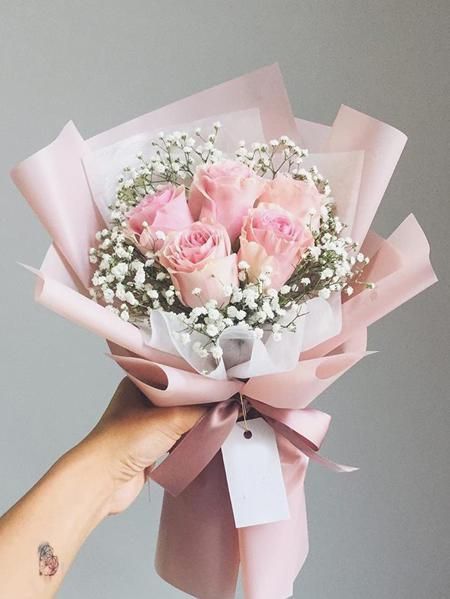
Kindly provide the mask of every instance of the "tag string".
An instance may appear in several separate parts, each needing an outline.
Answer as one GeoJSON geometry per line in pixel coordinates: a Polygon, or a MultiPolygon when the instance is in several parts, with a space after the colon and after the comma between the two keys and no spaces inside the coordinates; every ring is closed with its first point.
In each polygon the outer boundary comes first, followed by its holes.
{"type": "Polygon", "coordinates": [[[247,411],[246,402],[244,396],[239,392],[240,401],[241,403],[242,413],[244,425],[244,431],[245,429],[244,436],[245,438],[249,439],[252,437],[252,433],[248,427],[247,420],[247,411]]]}
{"type": "Polygon", "coordinates": [[[241,394],[243,393],[239,393],[240,400],[241,404],[243,420],[244,422],[244,426],[245,430],[248,430],[247,419],[247,411],[243,395],[241,394]]]}

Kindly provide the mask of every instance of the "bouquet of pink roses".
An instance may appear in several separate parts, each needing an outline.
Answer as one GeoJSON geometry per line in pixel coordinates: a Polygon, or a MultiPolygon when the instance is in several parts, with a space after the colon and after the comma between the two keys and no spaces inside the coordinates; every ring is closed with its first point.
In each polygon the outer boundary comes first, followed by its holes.
{"type": "Polygon", "coordinates": [[[318,173],[317,167],[302,168],[307,153],[286,136],[263,143],[254,142],[249,150],[243,140],[231,157],[223,156],[218,138],[221,123],[215,123],[212,132],[204,138],[198,127],[191,138],[188,132],[162,133],[152,143],[153,155],[146,160],[139,152],[134,168],[127,166],[120,176],[108,226],[97,233],[98,244],[90,250],[90,261],[97,266],[92,278],[91,296],[123,319],[148,332],[150,346],[180,355],[197,371],[216,378],[246,377],[293,369],[301,350],[315,345],[336,333],[340,322],[340,291],[350,296],[361,283],[359,276],[369,261],[346,234],[346,227],[341,223],[328,181],[318,173]]]}
{"type": "Polygon", "coordinates": [[[210,404],[210,410],[151,475],[165,490],[156,564],[161,577],[194,596],[212,599],[233,598],[240,564],[247,599],[283,599],[291,595],[293,582],[306,556],[308,547],[303,484],[309,458],[341,473],[354,470],[329,461],[318,453],[331,417],[309,406],[313,399],[366,354],[367,326],[434,282],[426,238],[412,216],[386,241],[368,230],[407,138],[401,132],[344,106],[331,128],[293,118],[277,67],[269,67],[164,108],[85,141],[70,123],[54,143],[17,166],[12,177],[51,234],[53,243],[38,274],[37,298],[42,304],[107,338],[113,357],[154,405],[210,404]]]}

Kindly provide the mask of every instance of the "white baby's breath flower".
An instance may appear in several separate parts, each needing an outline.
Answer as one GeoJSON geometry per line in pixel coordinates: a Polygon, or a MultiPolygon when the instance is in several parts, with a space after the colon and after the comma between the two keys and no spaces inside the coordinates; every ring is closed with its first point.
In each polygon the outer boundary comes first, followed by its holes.
{"type": "Polygon", "coordinates": [[[264,312],[269,318],[273,318],[274,317],[274,313],[272,308],[268,302],[264,302],[262,308],[264,312]]]}
{"type": "Polygon", "coordinates": [[[264,330],[262,328],[258,327],[257,326],[254,330],[254,334],[257,340],[258,339],[262,339],[264,334],[264,330]]]}
{"type": "Polygon", "coordinates": [[[238,313],[238,309],[234,306],[228,306],[227,311],[227,315],[231,318],[236,318],[238,313]]]}
{"type": "Polygon", "coordinates": [[[321,252],[321,248],[317,246],[310,246],[309,249],[309,251],[311,255],[314,259],[316,259],[320,256],[321,252]]]}
{"type": "Polygon", "coordinates": [[[210,352],[213,357],[217,360],[218,360],[222,357],[223,353],[223,352],[222,348],[218,345],[214,345],[211,349],[210,352]]]}
{"type": "Polygon", "coordinates": [[[201,289],[197,287],[193,289],[191,293],[195,296],[199,296],[201,293],[201,289]]]}
{"type": "Polygon", "coordinates": [[[211,337],[216,337],[219,333],[219,331],[216,325],[212,324],[208,324],[206,328],[206,334],[211,337]]]}
{"type": "Polygon", "coordinates": [[[141,285],[144,283],[146,278],[144,269],[142,268],[138,270],[137,271],[135,275],[134,280],[136,284],[141,285]]]}
{"type": "Polygon", "coordinates": [[[132,306],[134,306],[138,304],[138,302],[136,298],[132,292],[131,291],[127,291],[125,295],[125,301],[129,303],[132,306]]]}
{"type": "Polygon", "coordinates": [[[205,315],[206,315],[208,311],[207,310],[206,308],[202,306],[197,306],[199,307],[194,307],[191,312],[191,315],[194,320],[200,316],[205,315]]]}
{"type": "Polygon", "coordinates": [[[271,279],[268,273],[262,271],[258,277],[258,280],[262,283],[263,283],[265,287],[270,287],[271,283],[272,283],[271,279]]]}
{"type": "Polygon", "coordinates": [[[220,311],[215,308],[211,308],[213,309],[208,310],[208,318],[213,321],[217,321],[217,320],[221,319],[222,315],[221,315],[220,311]]]}
{"type": "Polygon", "coordinates": [[[231,297],[231,303],[239,303],[242,299],[242,291],[238,288],[235,288],[231,297]]]}
{"type": "Polygon", "coordinates": [[[120,262],[114,266],[111,270],[112,274],[119,280],[125,277],[125,276],[128,272],[128,265],[124,262],[120,262]]]}
{"type": "Polygon", "coordinates": [[[125,301],[125,288],[123,284],[119,283],[116,286],[115,293],[116,297],[121,301],[125,301]]]}
{"type": "Polygon", "coordinates": [[[107,238],[99,245],[100,249],[105,250],[109,248],[110,247],[112,242],[111,241],[109,238],[107,238]]]}
{"type": "Polygon", "coordinates": [[[330,295],[331,297],[331,293],[330,289],[326,288],[322,288],[324,289],[319,290],[318,295],[323,299],[329,299],[330,295]]]}
{"type": "Polygon", "coordinates": [[[114,295],[115,295],[113,290],[109,288],[107,288],[103,290],[103,296],[104,298],[106,303],[113,303],[114,299],[114,295]]]}
{"type": "Polygon", "coordinates": [[[320,275],[321,279],[328,279],[334,276],[334,271],[330,268],[325,268],[320,275]]]}

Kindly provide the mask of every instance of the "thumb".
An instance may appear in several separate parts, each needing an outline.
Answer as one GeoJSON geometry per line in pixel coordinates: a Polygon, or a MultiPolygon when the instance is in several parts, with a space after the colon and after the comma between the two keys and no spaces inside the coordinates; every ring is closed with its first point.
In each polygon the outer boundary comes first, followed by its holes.
{"type": "Polygon", "coordinates": [[[162,432],[170,437],[174,442],[178,441],[180,437],[192,429],[207,411],[207,407],[203,405],[191,405],[189,406],[161,407],[154,407],[147,411],[147,417],[151,423],[152,427],[156,427],[162,432]]]}

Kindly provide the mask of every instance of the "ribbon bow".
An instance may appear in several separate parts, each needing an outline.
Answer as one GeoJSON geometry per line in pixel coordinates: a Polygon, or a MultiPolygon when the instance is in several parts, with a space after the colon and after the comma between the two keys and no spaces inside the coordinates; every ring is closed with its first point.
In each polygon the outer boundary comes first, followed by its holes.
{"type": "MultiPolygon", "coordinates": [[[[196,425],[181,441],[164,461],[164,462],[151,472],[150,477],[172,495],[176,497],[201,473],[219,451],[238,419],[240,411],[240,404],[235,397],[214,405],[199,421],[196,425]]],[[[328,430],[331,419],[330,415],[316,409],[306,408],[298,410],[274,408],[249,397],[245,397],[251,406],[258,411],[271,427],[309,458],[336,472],[352,472],[358,468],[338,464],[322,456],[318,452],[328,430]]]]}

